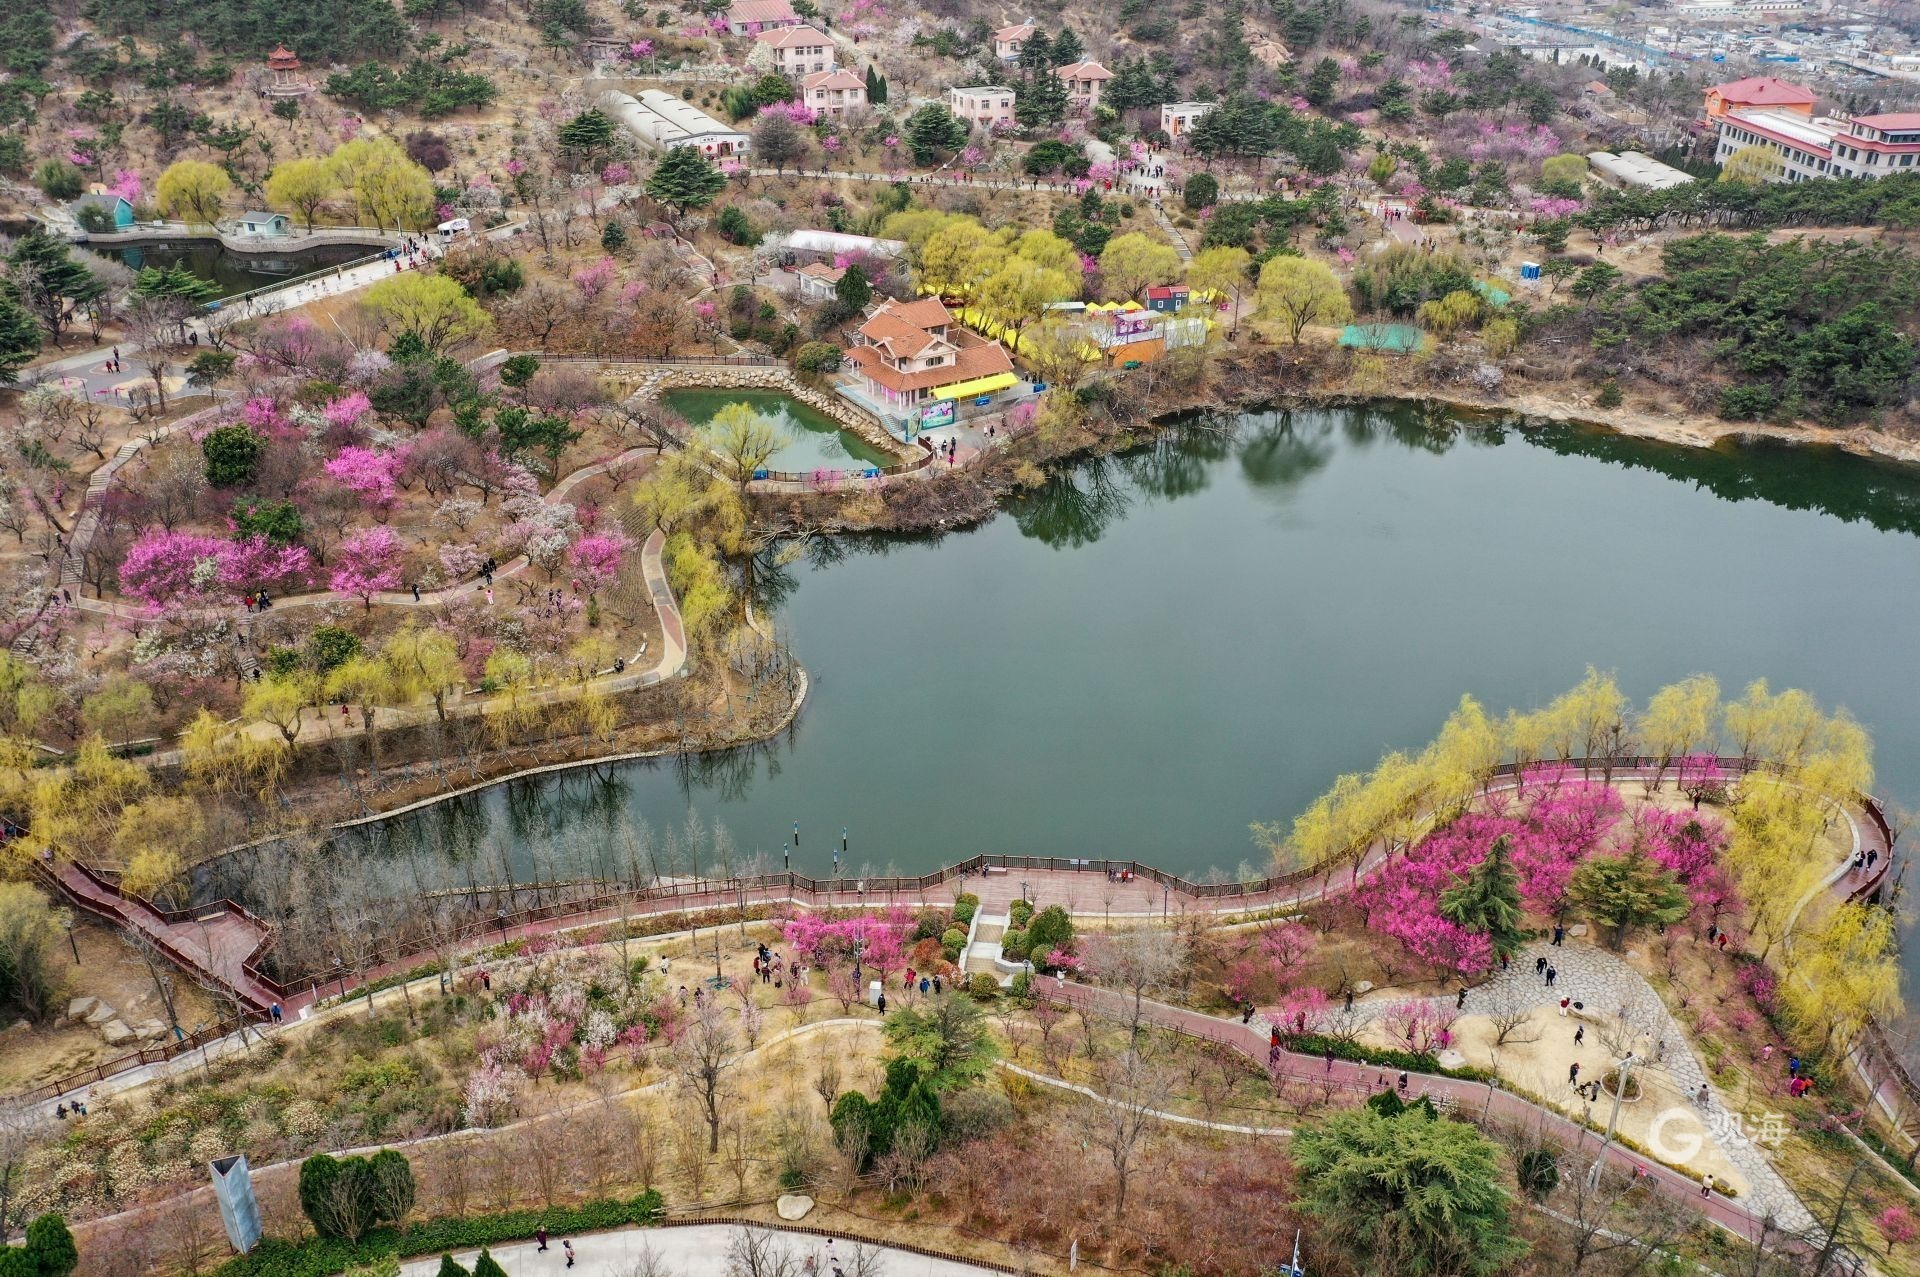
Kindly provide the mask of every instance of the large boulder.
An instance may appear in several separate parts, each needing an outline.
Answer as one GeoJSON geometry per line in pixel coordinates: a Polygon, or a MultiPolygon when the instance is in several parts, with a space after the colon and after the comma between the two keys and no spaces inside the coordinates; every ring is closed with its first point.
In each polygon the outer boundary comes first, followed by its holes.
{"type": "Polygon", "coordinates": [[[68,1019],[75,1021],[85,1020],[99,1005],[99,999],[91,996],[80,996],[70,1000],[66,1014],[68,1019]]]}
{"type": "Polygon", "coordinates": [[[96,1005],[85,1017],[86,1023],[94,1027],[100,1027],[109,1022],[118,1019],[119,1014],[112,1006],[96,1000],[96,1005]]]}
{"type": "Polygon", "coordinates": [[[777,1199],[776,1210],[781,1219],[788,1221],[796,1221],[805,1217],[815,1207],[814,1199],[805,1195],[783,1195],[777,1199]]]}
{"type": "Polygon", "coordinates": [[[102,1035],[109,1046],[122,1046],[135,1042],[135,1034],[125,1023],[117,1019],[109,1019],[101,1028],[102,1035]]]}

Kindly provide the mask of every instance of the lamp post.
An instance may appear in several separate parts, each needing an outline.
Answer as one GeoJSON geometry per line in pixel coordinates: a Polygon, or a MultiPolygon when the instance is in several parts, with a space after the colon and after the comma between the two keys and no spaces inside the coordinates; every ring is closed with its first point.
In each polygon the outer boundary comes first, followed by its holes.
{"type": "Polygon", "coordinates": [[[501,938],[501,943],[505,945],[507,938],[507,910],[503,907],[496,910],[496,922],[501,938]]]}
{"type": "Polygon", "coordinates": [[[80,961],[75,934],[76,921],[71,911],[65,911],[63,918],[63,922],[72,953],[75,965],[79,965],[80,961]]]}
{"type": "Polygon", "coordinates": [[[1598,1155],[1587,1175],[1588,1192],[1596,1191],[1608,1148],[1614,1139],[1621,1105],[1627,1087],[1631,1065],[1637,1061],[1634,1052],[1628,1052],[1616,1065],[1617,1078],[1615,1096],[1605,1134],[1598,1155]]]}
{"type": "Polygon", "coordinates": [[[333,961],[333,965],[338,983],[337,996],[344,1002],[344,960],[340,957],[336,956],[333,961]]]}

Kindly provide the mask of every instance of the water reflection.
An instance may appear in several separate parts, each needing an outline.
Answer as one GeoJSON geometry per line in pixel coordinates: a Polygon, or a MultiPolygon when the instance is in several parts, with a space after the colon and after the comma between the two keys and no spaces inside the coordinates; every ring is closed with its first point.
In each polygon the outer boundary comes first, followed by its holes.
{"type": "MultiPolygon", "coordinates": [[[[1920,698],[1901,676],[1899,637],[1920,620],[1896,580],[1913,547],[1799,516],[1737,520],[1677,484],[1733,501],[1820,512],[1910,535],[1920,533],[1920,476],[1824,450],[1679,449],[1572,427],[1463,422],[1410,406],[1195,417],[1131,453],[1077,465],[1007,503],[1006,518],[961,534],[824,536],[769,552],[753,573],[816,681],[805,718],[780,738],[754,747],[589,769],[507,785],[340,834],[317,862],[356,891],[501,890],[516,898],[533,884],[685,873],[772,859],[796,819],[811,831],[803,871],[829,872],[823,831],[849,824],[875,857],[915,872],[982,851],[1132,855],[1198,874],[1248,855],[1247,822],[1288,818],[1341,771],[1370,765],[1383,749],[1418,744],[1464,690],[1498,706],[1530,704],[1570,682],[1590,659],[1638,688],[1706,668],[1730,685],[1761,675],[1870,712],[1890,788],[1920,773],[1920,698]],[[1704,579],[1684,556],[1635,564],[1567,558],[1540,529],[1600,525],[1624,511],[1662,544],[1714,544],[1719,571],[1704,579]],[[1387,596],[1430,621],[1414,661],[1404,635],[1355,625],[1387,596]],[[1828,619],[1877,588],[1875,624],[1833,631],[1828,619]],[[1385,492],[1410,536],[1372,537],[1385,492]],[[1536,593],[1517,603],[1513,581],[1532,581],[1536,593]],[[1272,520],[1276,500],[1301,517],[1272,520]]],[[[301,856],[284,850],[242,856],[199,873],[198,895],[281,893],[301,856]]]]}

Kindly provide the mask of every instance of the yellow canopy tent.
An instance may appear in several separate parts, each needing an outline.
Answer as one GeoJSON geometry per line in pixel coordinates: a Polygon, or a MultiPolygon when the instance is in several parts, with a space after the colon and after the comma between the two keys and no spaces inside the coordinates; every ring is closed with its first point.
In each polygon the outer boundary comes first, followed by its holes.
{"type": "Polygon", "coordinates": [[[935,388],[932,393],[934,400],[959,399],[992,393],[1009,388],[1019,383],[1020,378],[1012,372],[1003,372],[935,388]]]}

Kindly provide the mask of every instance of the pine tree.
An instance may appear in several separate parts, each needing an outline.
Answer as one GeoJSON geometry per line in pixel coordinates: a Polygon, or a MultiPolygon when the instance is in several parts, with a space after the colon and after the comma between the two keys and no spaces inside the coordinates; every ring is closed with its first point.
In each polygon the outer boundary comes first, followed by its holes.
{"type": "Polygon", "coordinates": [[[37,355],[41,347],[41,331],[38,322],[18,300],[10,284],[0,280],[0,385],[10,385],[16,383],[18,372],[37,355]]]}
{"type": "Polygon", "coordinates": [[[671,149],[661,159],[646,183],[647,194],[658,202],[666,204],[682,215],[691,208],[703,207],[711,202],[725,186],[725,177],[697,150],[687,147],[671,149]]]}
{"type": "Polygon", "coordinates": [[[1637,926],[1672,923],[1685,916],[1689,908],[1687,895],[1677,884],[1672,874],[1655,863],[1643,848],[1635,847],[1622,857],[1597,856],[1584,862],[1572,877],[1567,897],[1609,930],[1609,946],[1616,950],[1623,947],[1626,935],[1637,926]]]}
{"type": "Polygon", "coordinates": [[[1495,956],[1510,955],[1517,951],[1524,937],[1521,926],[1522,908],[1517,883],[1517,874],[1511,864],[1507,838],[1496,839],[1484,861],[1465,877],[1443,892],[1438,906],[1443,917],[1471,932],[1488,935],[1495,956]]]}
{"type": "Polygon", "coordinates": [[[1085,55],[1084,47],[1078,36],[1069,28],[1063,27],[1058,36],[1053,39],[1050,57],[1052,63],[1055,67],[1070,65],[1083,59],[1085,55]]]}
{"type": "Polygon", "coordinates": [[[472,1277],[471,1272],[457,1261],[449,1254],[443,1254],[436,1277],[472,1277]]]}
{"type": "Polygon", "coordinates": [[[1051,42],[1044,31],[1036,30],[1022,45],[1017,64],[1022,70],[1030,74],[1050,70],[1053,65],[1051,42]]]}
{"type": "Polygon", "coordinates": [[[491,1255],[489,1250],[483,1247],[475,1263],[473,1270],[473,1277],[509,1277],[504,1269],[491,1255]]]}

